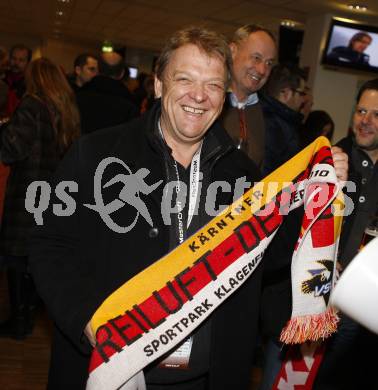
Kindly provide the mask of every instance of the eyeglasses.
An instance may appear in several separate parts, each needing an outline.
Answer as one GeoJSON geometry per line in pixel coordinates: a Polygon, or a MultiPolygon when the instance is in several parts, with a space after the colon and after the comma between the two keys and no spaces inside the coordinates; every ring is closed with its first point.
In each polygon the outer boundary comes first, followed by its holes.
{"type": "Polygon", "coordinates": [[[302,97],[303,97],[307,95],[307,92],[304,91],[299,89],[292,89],[294,93],[295,92],[297,93],[302,97]]]}

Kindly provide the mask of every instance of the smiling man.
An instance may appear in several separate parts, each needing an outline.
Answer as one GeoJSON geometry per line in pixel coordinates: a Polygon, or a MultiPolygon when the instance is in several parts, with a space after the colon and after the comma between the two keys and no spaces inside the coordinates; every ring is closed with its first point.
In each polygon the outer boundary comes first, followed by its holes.
{"type": "MultiPolygon", "coordinates": [[[[345,218],[340,240],[339,257],[341,268],[345,269],[360,249],[365,229],[369,224],[374,216],[378,218],[378,78],[365,82],[361,87],[357,96],[357,102],[353,118],[353,134],[341,140],[338,144],[349,156],[349,180],[355,184],[355,189],[347,186],[347,194],[352,199],[354,207],[353,212],[345,218]]],[[[378,337],[349,318],[341,314],[341,319],[338,327],[338,331],[332,338],[329,343],[314,386],[314,390],[331,389],[340,389],[375,388],[377,383],[375,359],[368,359],[366,352],[368,349],[374,351],[378,346],[378,337]]]]}
{"type": "Polygon", "coordinates": [[[355,208],[352,214],[346,218],[344,233],[341,240],[341,253],[340,257],[342,265],[345,267],[357,253],[365,229],[372,215],[377,215],[378,211],[378,95],[378,79],[373,79],[362,85],[357,97],[357,103],[353,118],[353,135],[343,139],[337,144],[349,155],[349,180],[354,181],[357,187],[357,191],[351,194],[353,197],[355,208]],[[348,232],[350,228],[353,233],[348,232]]]}
{"type": "MultiPolygon", "coordinates": [[[[242,151],[237,150],[228,134],[216,120],[221,111],[229,81],[231,57],[227,42],[214,32],[198,28],[180,30],[169,39],[157,62],[155,86],[159,102],[145,115],[131,122],[83,137],[70,151],[58,171],[55,181],[72,180],[78,183],[78,192],[75,197],[79,204],[76,213],[68,217],[56,217],[50,209],[44,226],[38,227],[32,245],[31,265],[37,286],[56,324],[51,359],[48,389],[60,390],[80,390],[85,388],[90,353],[95,340],[88,324],[96,310],[110,293],[173,249],[213,218],[205,212],[206,191],[212,181],[226,181],[233,187],[237,178],[245,177],[251,182],[257,181],[259,175],[255,166],[242,151]],[[163,184],[150,193],[139,191],[139,198],[146,206],[152,219],[137,218],[134,228],[122,235],[111,230],[94,211],[81,205],[94,203],[93,179],[98,164],[109,156],[118,159],[122,164],[112,164],[104,173],[103,184],[122,173],[125,165],[134,173],[144,169],[143,179],[149,188],[161,180],[173,184],[173,199],[163,191],[163,184]],[[187,196],[181,212],[171,213],[169,224],[163,219],[161,204],[168,209],[183,195],[187,196]]],[[[248,390],[253,352],[257,329],[259,292],[261,281],[260,266],[245,284],[208,319],[177,350],[173,350],[144,370],[148,390],[248,390]]],[[[110,215],[119,225],[128,226],[135,218],[136,208],[126,204],[110,215]]],[[[120,198],[121,187],[112,185],[103,189],[103,197],[106,205],[120,198]]],[[[232,192],[222,194],[219,204],[231,204],[233,196],[232,192]]]]}
{"type": "Polygon", "coordinates": [[[268,30],[257,25],[250,24],[240,28],[235,32],[230,44],[230,48],[232,53],[232,75],[231,86],[222,115],[223,124],[238,148],[244,150],[253,161],[261,168],[264,159],[265,129],[262,110],[259,101],[258,92],[266,83],[270,75],[276,57],[277,51],[275,39],[272,33],[268,30]]]}
{"type": "Polygon", "coordinates": [[[215,56],[204,55],[199,47],[192,44],[188,44],[179,48],[172,54],[169,64],[158,73],[155,83],[155,89],[157,97],[162,97],[162,110],[160,122],[162,133],[166,142],[172,149],[172,155],[174,159],[186,168],[190,163],[194,154],[200,146],[207,131],[221,112],[225,96],[225,89],[228,76],[222,59],[215,56]]]}

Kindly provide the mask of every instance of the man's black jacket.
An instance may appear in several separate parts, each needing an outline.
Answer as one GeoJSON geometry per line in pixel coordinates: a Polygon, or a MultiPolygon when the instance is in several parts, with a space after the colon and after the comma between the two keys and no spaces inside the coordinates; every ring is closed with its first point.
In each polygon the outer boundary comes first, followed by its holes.
{"type": "Polygon", "coordinates": [[[78,108],[80,113],[82,134],[86,134],[96,130],[115,126],[128,121],[134,118],[138,115],[137,107],[132,103],[130,93],[121,81],[104,76],[100,75],[95,77],[76,92],[78,108]]]}
{"type": "MultiPolygon", "coordinates": [[[[139,195],[151,214],[154,225],[154,234],[151,234],[151,227],[141,216],[132,230],[126,234],[116,233],[108,228],[97,213],[82,204],[93,204],[93,178],[98,164],[106,157],[116,157],[123,161],[134,172],[141,168],[147,168],[150,172],[145,180],[150,186],[165,177],[163,155],[154,143],[156,119],[160,109],[159,104],[144,116],[121,126],[96,132],[80,139],[67,154],[56,174],[55,181],[72,180],[78,183],[79,192],[74,195],[77,205],[76,213],[68,217],[59,217],[52,215],[51,206],[44,216],[44,225],[37,228],[32,242],[30,264],[37,287],[56,324],[53,344],[48,389],[81,390],[85,385],[90,349],[83,336],[84,328],[104,299],[126,281],[167,253],[169,242],[169,226],[164,225],[161,214],[162,185],[148,196],[139,195]]],[[[245,284],[226,301],[211,317],[211,348],[209,382],[209,390],[248,389],[257,328],[261,282],[261,265],[245,284]]],[[[213,154],[211,181],[226,180],[233,186],[237,177],[247,176],[248,180],[254,181],[259,179],[259,174],[253,163],[243,153],[235,148],[226,131],[216,122],[209,130],[218,140],[222,147],[213,154]]],[[[126,205],[112,215],[119,225],[128,226],[135,218],[135,209],[126,205]]],[[[102,184],[125,170],[118,164],[111,164],[105,172],[102,184]]],[[[121,187],[112,186],[103,192],[106,203],[117,198],[121,187]]],[[[232,202],[232,193],[222,199],[223,204],[232,202]]]]}

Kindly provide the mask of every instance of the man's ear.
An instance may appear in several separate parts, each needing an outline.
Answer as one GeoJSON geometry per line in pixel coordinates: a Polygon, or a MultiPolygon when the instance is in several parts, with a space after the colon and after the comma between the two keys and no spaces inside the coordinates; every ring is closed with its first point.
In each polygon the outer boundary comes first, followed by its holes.
{"type": "Polygon", "coordinates": [[[75,75],[77,75],[81,74],[81,67],[80,66],[76,66],[75,65],[74,70],[75,75]]]}
{"type": "Polygon", "coordinates": [[[238,47],[236,43],[233,42],[229,44],[229,45],[231,52],[233,61],[237,53],[238,49],[238,47]]]}
{"type": "Polygon", "coordinates": [[[155,98],[161,98],[162,94],[162,84],[161,79],[160,81],[156,75],[155,74],[154,82],[155,98]]]}

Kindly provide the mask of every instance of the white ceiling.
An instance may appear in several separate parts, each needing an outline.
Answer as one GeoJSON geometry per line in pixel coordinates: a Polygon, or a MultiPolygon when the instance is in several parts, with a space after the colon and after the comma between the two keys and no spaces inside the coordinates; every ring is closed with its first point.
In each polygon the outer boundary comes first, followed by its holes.
{"type": "Polygon", "coordinates": [[[362,4],[368,7],[368,12],[352,12],[347,7],[348,2],[328,0],[180,0],[14,0],[0,0],[0,32],[24,34],[40,39],[57,38],[67,41],[76,41],[82,43],[100,44],[103,40],[110,40],[116,44],[155,50],[159,50],[166,37],[176,30],[186,25],[202,23],[228,36],[238,27],[247,23],[257,23],[276,31],[281,21],[287,19],[298,23],[301,28],[309,16],[326,13],[360,20],[378,25],[378,0],[364,0],[362,4]],[[57,15],[58,10],[63,12],[62,16],[57,15]]]}

